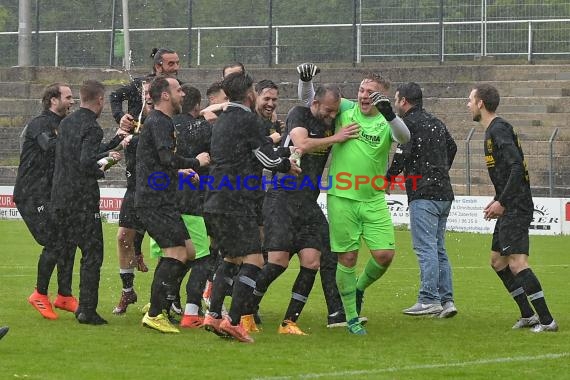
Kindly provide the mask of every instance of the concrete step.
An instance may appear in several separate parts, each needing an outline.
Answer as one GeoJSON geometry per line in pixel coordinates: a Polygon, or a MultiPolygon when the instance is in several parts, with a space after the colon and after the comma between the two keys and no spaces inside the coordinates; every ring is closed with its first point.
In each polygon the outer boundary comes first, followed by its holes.
{"type": "MultiPolygon", "coordinates": [[[[570,97],[546,97],[542,98],[530,97],[502,97],[498,110],[499,114],[506,113],[561,113],[570,111],[570,97]]],[[[455,110],[467,113],[467,102],[466,98],[424,98],[424,107],[435,114],[447,113],[451,110],[455,110]]]]}
{"type": "MultiPolygon", "coordinates": [[[[554,81],[550,80],[542,81],[530,80],[532,81],[487,81],[483,82],[496,86],[502,97],[559,97],[570,96],[570,81],[554,81]]],[[[433,82],[419,81],[425,98],[457,98],[466,99],[475,82],[433,82]]],[[[0,82],[0,93],[2,97],[22,99],[40,99],[46,84],[31,82],[7,82],[0,82]]],[[[294,78],[281,78],[274,75],[268,78],[274,81],[279,86],[280,98],[296,99],[298,81],[294,78]]],[[[349,97],[356,97],[361,78],[353,82],[341,81],[337,78],[335,83],[339,86],[344,96],[349,97]]],[[[107,88],[107,96],[117,88],[129,82],[128,76],[120,80],[110,79],[104,81],[107,88]]],[[[214,82],[206,82],[192,78],[184,78],[187,82],[200,90],[205,98],[206,89],[214,82]]],[[[71,90],[78,97],[80,85],[71,83],[71,90]]],[[[397,86],[404,82],[392,82],[391,95],[395,92],[397,86]]],[[[315,86],[324,82],[317,76],[315,80],[315,86]]],[[[266,79],[259,77],[258,79],[266,79]]]]}
{"type": "MultiPolygon", "coordinates": [[[[562,140],[570,140],[570,122],[567,114],[557,114],[527,115],[533,119],[521,119],[526,115],[520,114],[511,117],[500,114],[514,126],[515,130],[519,133],[521,140],[526,140],[530,136],[542,140],[548,140],[556,127],[558,131],[557,139],[562,140]],[[521,117],[520,121],[512,117],[521,117]]],[[[476,130],[474,136],[483,135],[484,131],[480,125],[470,120],[470,117],[461,118],[460,116],[455,117],[453,115],[449,118],[445,116],[441,118],[448,128],[456,140],[464,140],[467,136],[472,127],[476,130]]]]}
{"type": "Polygon", "coordinates": [[[18,167],[13,165],[10,165],[6,166],[0,165],[0,185],[5,186],[13,186],[17,175],[17,171],[18,167]]]}
{"type": "MultiPolygon", "coordinates": [[[[502,97],[512,97],[516,96],[533,97],[561,97],[570,95],[570,81],[546,80],[543,81],[531,80],[529,81],[483,81],[477,83],[486,83],[492,85],[497,88],[502,97]]],[[[467,98],[475,82],[454,82],[442,83],[422,81],[418,83],[422,86],[424,97],[467,98]]],[[[395,92],[396,84],[393,88],[395,92]]]]}
{"type": "MultiPolygon", "coordinates": [[[[510,65],[452,64],[425,66],[383,63],[380,69],[377,64],[369,65],[364,64],[355,68],[341,68],[323,64],[321,74],[316,78],[321,78],[321,82],[336,82],[339,78],[343,78],[343,83],[358,83],[362,79],[363,74],[371,70],[380,71],[383,76],[394,82],[404,82],[408,81],[449,83],[454,82],[503,81],[548,80],[570,80],[570,71],[566,65],[510,65]]],[[[10,82],[31,81],[46,84],[55,82],[65,78],[66,83],[79,84],[87,77],[109,82],[129,81],[130,76],[127,72],[115,69],[95,68],[31,67],[27,68],[12,67],[0,69],[0,82],[12,81],[10,82]]],[[[296,83],[298,77],[294,65],[278,65],[271,68],[264,67],[248,66],[247,70],[258,80],[264,78],[275,78],[279,81],[296,83]]],[[[186,68],[180,69],[179,74],[180,79],[192,83],[211,83],[221,79],[221,67],[204,67],[197,68],[186,68]]],[[[144,76],[150,68],[136,68],[130,75],[137,76],[144,76]]]]}

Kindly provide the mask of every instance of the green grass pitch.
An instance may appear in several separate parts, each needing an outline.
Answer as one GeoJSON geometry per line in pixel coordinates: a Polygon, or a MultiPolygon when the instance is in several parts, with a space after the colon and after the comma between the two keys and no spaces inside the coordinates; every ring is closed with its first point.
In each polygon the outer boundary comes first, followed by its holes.
{"type": "MultiPolygon", "coordinates": [[[[0,221],[0,325],[10,325],[10,332],[0,342],[0,379],[153,379],[176,378],[225,379],[293,379],[312,378],[335,379],[570,379],[570,298],[569,294],[570,236],[531,236],[531,265],[541,281],[549,305],[560,326],[560,332],[534,335],[527,330],[513,331],[511,327],[518,317],[518,309],[487,262],[491,236],[451,232],[447,234],[447,246],[453,269],[456,303],[460,314],[449,320],[405,316],[400,311],[415,302],[418,283],[418,268],[408,231],[397,231],[397,255],[390,270],[366,292],[363,314],[369,318],[368,336],[350,336],[344,328],[326,329],[326,310],[319,279],[298,323],[310,336],[279,336],[276,329],[285,311],[298,264],[295,258],[288,271],[273,284],[261,305],[263,332],[254,335],[255,344],[249,345],[221,339],[203,330],[184,330],[178,335],[165,335],[141,327],[141,316],[138,309],[148,299],[152,274],[136,272],[135,285],[140,302],[130,307],[125,316],[118,317],[111,314],[121,290],[115,246],[116,225],[104,224],[105,258],[101,274],[99,311],[110,323],[106,326],[87,326],[78,324],[72,314],[58,311],[60,318],[55,321],[44,320],[26,301],[34,288],[39,248],[21,221],[0,221]]],[[[77,294],[80,253],[77,253],[73,287],[77,294]]],[[[358,264],[361,269],[369,254],[363,250],[358,264]]],[[[155,262],[147,257],[148,266],[154,267],[155,262]]],[[[50,290],[56,291],[55,275],[50,290]]]]}

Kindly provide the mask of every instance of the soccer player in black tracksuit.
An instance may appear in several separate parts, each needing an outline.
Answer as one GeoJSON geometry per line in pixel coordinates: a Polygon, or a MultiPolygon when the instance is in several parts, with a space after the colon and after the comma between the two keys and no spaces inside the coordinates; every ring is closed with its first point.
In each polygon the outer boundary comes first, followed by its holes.
{"type": "MultiPolygon", "coordinates": [[[[264,133],[267,137],[274,145],[278,145],[281,141],[282,122],[276,119],[275,111],[277,106],[278,96],[278,86],[270,80],[262,80],[255,84],[256,96],[256,101],[255,112],[260,116],[263,121],[263,129],[264,133]]],[[[259,191],[259,198],[258,209],[256,209],[258,226],[259,226],[262,240],[263,242],[263,214],[262,216],[263,201],[265,197],[265,191],[261,188],[259,191]]],[[[263,170],[258,174],[263,175],[263,170]]]]}
{"type": "MultiPolygon", "coordinates": [[[[121,297],[117,305],[113,310],[113,314],[121,315],[125,313],[129,305],[137,302],[138,298],[134,288],[134,270],[135,266],[141,271],[145,272],[149,270],[144,263],[141,248],[141,244],[144,237],[145,230],[144,226],[137,216],[135,208],[136,168],[136,153],[139,137],[139,133],[126,136],[121,143],[124,148],[124,152],[126,167],[126,172],[127,188],[121,206],[119,218],[119,228],[117,234],[117,248],[119,260],[119,274],[121,279],[122,285],[121,297]]],[[[144,84],[145,98],[145,107],[143,111],[143,117],[146,117],[152,108],[152,101],[148,93],[150,82],[144,84]]],[[[143,127],[140,124],[139,129],[143,127]]]]}
{"type": "Polygon", "coordinates": [[[81,104],[79,109],[60,122],[57,144],[51,201],[55,212],[58,231],[57,245],[61,255],[68,255],[79,247],[82,253],[80,276],[79,306],[76,312],[76,318],[81,323],[98,325],[108,323],[97,314],[98,295],[101,265],[103,260],[103,243],[102,228],[99,210],[100,195],[97,180],[104,177],[104,172],[97,162],[103,153],[119,143],[122,137],[119,133],[108,145],[102,145],[103,131],[96,120],[100,115],[104,105],[104,87],[99,81],[87,80],[82,85],[80,89],[81,104]]]}
{"type": "MultiPolygon", "coordinates": [[[[182,217],[191,235],[196,251],[196,258],[188,267],[191,272],[186,285],[186,303],[179,327],[190,328],[202,327],[203,317],[199,315],[202,296],[207,280],[211,276],[217,256],[217,249],[212,247],[209,241],[207,229],[203,216],[203,206],[205,191],[191,182],[190,186],[186,185],[177,192],[182,217]]],[[[173,121],[176,132],[177,153],[185,157],[194,157],[203,152],[209,152],[211,139],[212,127],[200,114],[201,95],[199,89],[186,84],[181,87],[185,94],[183,101],[181,113],[173,117],[173,121]]],[[[209,174],[208,167],[201,167],[196,170],[196,180],[209,174]]]]}
{"type": "MultiPolygon", "coordinates": [[[[122,203],[119,226],[136,230],[131,238],[132,231],[127,231],[127,236],[123,235],[125,231],[118,231],[117,241],[118,247],[133,247],[135,264],[139,271],[148,272],[148,268],[144,261],[144,256],[142,252],[142,244],[144,237],[144,228],[138,228],[134,208],[134,187],[135,179],[134,175],[136,154],[136,148],[138,137],[134,137],[140,130],[149,111],[147,103],[153,104],[148,95],[148,86],[156,75],[157,65],[153,73],[141,78],[136,78],[127,85],[120,88],[110,94],[110,102],[113,116],[121,128],[133,133],[132,137],[127,137],[123,142],[124,147],[133,139],[133,143],[130,148],[125,147],[125,154],[130,153],[130,158],[127,162],[127,189],[132,191],[125,194],[124,205],[122,203]],[[122,112],[122,103],[127,99],[127,113],[122,112]],[[121,219],[126,226],[121,226],[121,219]]],[[[125,313],[128,304],[136,302],[136,294],[123,295],[114,311],[115,315],[125,313]]],[[[128,267],[129,271],[123,278],[123,289],[129,288],[132,263],[127,263],[125,258],[122,267],[128,267]]]]}
{"type": "Polygon", "coordinates": [[[490,178],[495,189],[496,197],[483,209],[486,220],[497,219],[493,236],[491,250],[491,265],[517,304],[522,316],[512,327],[513,329],[530,328],[534,333],[558,331],[558,326],[547,306],[540,282],[528,264],[529,246],[529,228],[532,221],[534,209],[530,186],[529,177],[523,152],[517,135],[510,124],[495,113],[501,99],[497,89],[491,85],[481,84],[474,87],[469,96],[468,107],[474,119],[486,128],[484,146],[485,158],[490,178]]]}
{"type": "MultiPolygon", "coordinates": [[[[179,83],[175,78],[157,77],[151,83],[149,89],[154,108],[145,120],[145,125],[141,132],[137,149],[135,205],[137,214],[149,234],[157,243],[164,253],[155,270],[151,291],[151,304],[149,310],[144,316],[142,321],[143,325],[165,333],[179,333],[178,329],[171,324],[166,313],[179,292],[180,284],[186,271],[186,261],[194,259],[195,250],[179,210],[176,193],[178,180],[178,169],[196,169],[209,163],[209,156],[206,152],[194,158],[186,158],[175,153],[176,147],[175,130],[171,117],[180,112],[182,99],[184,94],[179,83]]],[[[182,173],[188,175],[188,170],[182,173]]]]}
{"type": "Polygon", "coordinates": [[[288,159],[279,157],[274,151],[272,144],[264,135],[260,119],[251,109],[255,102],[255,92],[253,88],[253,79],[247,74],[235,73],[227,76],[222,83],[224,91],[230,100],[229,106],[220,116],[213,127],[211,147],[212,163],[210,170],[211,181],[207,186],[204,214],[212,235],[219,245],[224,260],[217,270],[213,286],[210,309],[204,320],[206,328],[218,334],[229,334],[243,342],[254,342],[240,324],[241,316],[252,312],[253,304],[253,292],[257,275],[263,265],[259,232],[255,217],[255,194],[261,183],[258,174],[262,165],[269,169],[296,174],[300,172],[299,168],[288,159]],[[221,309],[227,286],[233,283],[234,276],[239,269],[238,280],[233,285],[232,302],[228,318],[221,318],[221,309]]]}
{"type": "Polygon", "coordinates": [[[54,83],[45,88],[42,98],[43,110],[41,114],[29,122],[22,133],[24,139],[22,149],[16,182],[14,189],[14,201],[27,226],[35,240],[43,247],[38,263],[36,289],[27,300],[47,319],[56,319],[57,315],[53,310],[48,295],[48,287],[51,275],[56,265],[58,270],[58,294],[54,303],[54,307],[73,312],[77,309],[77,300],[73,297],[71,286],[75,251],[68,256],[61,255],[59,258],[54,246],[56,233],[53,223],[50,219],[51,214],[50,203],[52,180],[55,162],[55,151],[57,132],[57,128],[61,121],[69,112],[74,102],[71,90],[68,85],[60,83],[54,83]]]}
{"type": "MultiPolygon", "coordinates": [[[[141,77],[135,78],[128,84],[119,88],[111,93],[109,98],[113,117],[122,129],[129,131],[136,130],[144,120],[143,105],[145,101],[145,97],[144,88],[158,75],[176,76],[179,68],[179,58],[176,52],[172,50],[163,48],[153,48],[150,57],[153,58],[153,72],[145,77],[141,77]],[[124,113],[122,103],[127,100],[127,112],[124,113]]],[[[136,233],[134,239],[135,256],[137,263],[137,267],[139,271],[147,272],[148,268],[144,262],[144,258],[142,252],[142,242],[145,234],[136,233]]]]}
{"type": "Polygon", "coordinates": [[[333,136],[334,126],[333,121],[339,109],[341,95],[338,87],[326,85],[318,88],[314,99],[310,107],[297,106],[290,110],[286,120],[287,134],[283,139],[282,146],[287,148],[294,147],[303,153],[301,161],[302,176],[295,180],[279,173],[269,188],[263,207],[264,224],[266,231],[264,244],[269,253],[268,261],[257,278],[255,293],[258,303],[270,284],[286,270],[292,254],[298,253],[301,267],[292,289],[292,295],[282,323],[277,332],[281,334],[306,335],[296,323],[312,289],[320,263],[321,253],[329,249],[328,223],[317,201],[320,191],[320,181],[332,144],[341,143],[351,138],[357,137],[357,128],[353,126],[342,130],[333,136]]]}

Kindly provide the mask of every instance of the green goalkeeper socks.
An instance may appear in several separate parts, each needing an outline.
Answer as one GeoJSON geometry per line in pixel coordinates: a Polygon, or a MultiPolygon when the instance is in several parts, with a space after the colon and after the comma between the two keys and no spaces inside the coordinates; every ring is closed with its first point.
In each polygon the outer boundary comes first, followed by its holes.
{"type": "Polygon", "coordinates": [[[370,257],[365,267],[363,273],[359,277],[356,286],[357,290],[363,291],[369,286],[381,277],[386,271],[388,267],[383,266],[377,263],[374,257],[370,257]]]}
{"type": "Polygon", "coordinates": [[[339,263],[337,264],[336,279],[338,288],[344,307],[347,321],[358,317],[356,310],[356,285],[357,281],[356,276],[355,267],[349,268],[339,263]]]}

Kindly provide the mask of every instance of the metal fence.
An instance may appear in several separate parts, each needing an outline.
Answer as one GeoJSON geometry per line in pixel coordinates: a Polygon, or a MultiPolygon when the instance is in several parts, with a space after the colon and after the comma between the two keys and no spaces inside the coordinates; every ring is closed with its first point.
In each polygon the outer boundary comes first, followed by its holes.
{"type": "MultiPolygon", "coordinates": [[[[549,0],[536,0],[493,2],[486,0],[404,0],[400,1],[344,0],[310,3],[299,0],[278,1],[266,0],[231,1],[211,0],[173,0],[160,2],[130,0],[128,8],[131,57],[133,64],[147,66],[149,52],[153,46],[167,46],[177,50],[187,66],[218,65],[235,60],[258,65],[286,64],[302,61],[355,63],[394,60],[434,61],[463,60],[490,56],[509,59],[566,59],[570,57],[570,2],[549,0]]],[[[83,66],[92,67],[121,66],[122,23],[123,17],[120,1],[101,2],[69,1],[62,7],[61,2],[52,0],[31,1],[32,49],[32,64],[40,66],[83,66]]],[[[0,66],[18,65],[18,1],[0,5],[0,49],[8,54],[0,55],[0,66]]]]}

